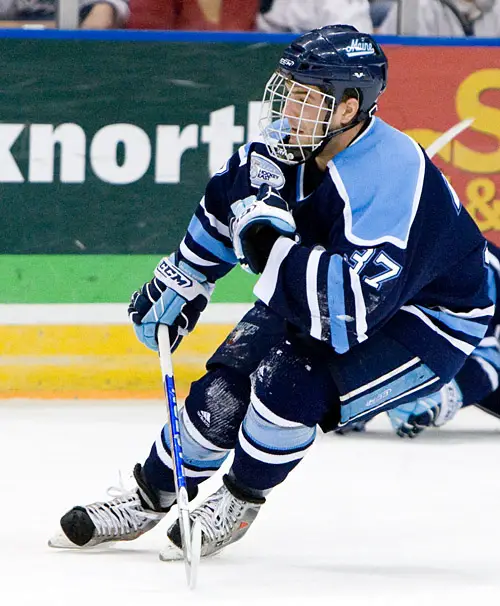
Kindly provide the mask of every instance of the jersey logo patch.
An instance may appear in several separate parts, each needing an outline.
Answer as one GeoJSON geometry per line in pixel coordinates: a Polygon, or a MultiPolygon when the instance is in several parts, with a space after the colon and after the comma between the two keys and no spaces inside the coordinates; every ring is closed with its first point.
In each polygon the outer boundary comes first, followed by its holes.
{"type": "Polygon", "coordinates": [[[263,184],[268,184],[275,189],[281,189],[285,183],[285,178],[283,173],[279,166],[269,159],[255,152],[251,154],[250,171],[250,181],[252,186],[258,188],[263,184]]]}

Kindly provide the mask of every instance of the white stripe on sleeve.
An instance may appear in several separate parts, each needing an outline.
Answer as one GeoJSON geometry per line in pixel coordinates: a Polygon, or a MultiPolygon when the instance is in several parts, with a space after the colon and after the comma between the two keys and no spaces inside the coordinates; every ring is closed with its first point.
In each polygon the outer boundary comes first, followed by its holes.
{"type": "Polygon", "coordinates": [[[310,312],[311,322],[311,328],[310,332],[311,336],[320,340],[322,335],[321,320],[318,297],[318,291],[317,287],[318,279],[318,270],[320,258],[324,251],[320,248],[316,248],[310,253],[307,265],[306,278],[307,300],[310,312]]]}
{"type": "Polygon", "coordinates": [[[411,304],[410,306],[402,306],[401,310],[408,312],[416,316],[435,332],[450,342],[453,346],[469,355],[474,351],[475,347],[464,341],[462,341],[448,334],[433,324],[429,317],[424,314],[421,310],[411,304]]]}
{"type": "Polygon", "coordinates": [[[230,239],[229,227],[220,221],[211,213],[206,209],[205,198],[204,196],[200,201],[200,205],[211,226],[215,228],[220,234],[230,239]]]}
{"type": "Polygon", "coordinates": [[[487,336],[489,337],[484,337],[481,341],[478,347],[485,348],[491,347],[499,349],[499,341],[497,337],[495,336],[487,336]]]}
{"type": "Polygon", "coordinates": [[[495,311],[495,307],[496,306],[492,305],[486,308],[476,308],[471,310],[467,312],[454,312],[444,307],[439,307],[439,310],[447,314],[460,318],[475,318],[488,316],[492,316],[495,311]]]}
{"type": "Polygon", "coordinates": [[[354,296],[356,321],[356,329],[357,339],[360,344],[367,339],[366,331],[367,332],[366,306],[364,300],[359,274],[355,272],[351,267],[349,271],[351,282],[351,288],[354,296]]]}
{"type": "Polygon", "coordinates": [[[482,358],[478,356],[471,356],[471,358],[475,360],[481,367],[487,376],[492,386],[492,391],[496,391],[499,385],[499,374],[491,364],[482,358]]]}
{"type": "Polygon", "coordinates": [[[491,253],[489,249],[487,249],[486,252],[486,258],[488,262],[496,271],[496,272],[500,274],[500,263],[498,259],[491,253]]]}
{"type": "Polygon", "coordinates": [[[281,236],[275,243],[272,249],[264,271],[254,287],[253,291],[254,295],[266,304],[270,301],[275,291],[281,264],[295,244],[293,240],[289,238],[281,236]]]}
{"type": "Polygon", "coordinates": [[[218,263],[206,260],[202,258],[190,250],[185,242],[184,238],[180,245],[179,249],[182,255],[189,261],[197,265],[202,266],[214,266],[218,265],[218,263]]]}

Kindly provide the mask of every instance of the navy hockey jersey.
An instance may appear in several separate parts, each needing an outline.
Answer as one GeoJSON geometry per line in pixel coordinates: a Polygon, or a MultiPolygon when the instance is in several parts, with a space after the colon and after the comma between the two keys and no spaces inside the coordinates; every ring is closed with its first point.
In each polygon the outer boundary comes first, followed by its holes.
{"type": "Polygon", "coordinates": [[[263,143],[253,142],[240,148],[210,181],[178,251],[179,256],[214,282],[237,264],[230,240],[227,217],[231,203],[255,193],[263,182],[279,191],[291,206],[301,239],[300,244],[281,236],[276,242],[264,271],[255,285],[254,295],[302,331],[328,344],[340,355],[381,330],[385,331],[419,357],[444,380],[451,379],[483,338],[495,307],[488,295],[485,241],[448,182],[415,141],[378,118],[372,118],[370,124],[354,142],[330,161],[327,169],[310,193],[305,189],[307,165],[290,166],[271,159],[263,143]]]}
{"type": "MultiPolygon", "coordinates": [[[[494,316],[490,322],[486,333],[479,345],[468,359],[456,377],[457,382],[462,392],[464,405],[480,403],[483,399],[499,389],[500,379],[500,306],[497,304],[494,316]]],[[[491,243],[488,244],[490,266],[489,285],[491,298],[497,302],[500,295],[500,249],[491,243]]],[[[500,393],[498,393],[498,403],[496,408],[500,407],[500,393]]]]}

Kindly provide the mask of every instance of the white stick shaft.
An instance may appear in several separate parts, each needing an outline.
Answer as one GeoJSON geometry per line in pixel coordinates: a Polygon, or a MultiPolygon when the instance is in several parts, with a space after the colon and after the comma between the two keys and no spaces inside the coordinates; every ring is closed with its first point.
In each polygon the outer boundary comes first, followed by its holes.
{"type": "Polygon", "coordinates": [[[195,587],[199,555],[199,547],[195,551],[195,559],[193,563],[191,523],[189,515],[189,506],[185,475],[184,471],[179,419],[171,356],[169,332],[167,326],[160,324],[158,328],[157,338],[159,347],[160,360],[166,399],[168,423],[170,434],[170,446],[178,511],[178,518],[181,534],[181,540],[185,563],[187,580],[190,588],[195,587]]]}
{"type": "Polygon", "coordinates": [[[426,150],[427,154],[431,159],[445,147],[449,143],[454,139],[461,133],[471,126],[474,121],[473,117],[472,119],[467,119],[457,124],[438,137],[426,150]]]}
{"type": "Polygon", "coordinates": [[[160,357],[160,365],[163,377],[167,376],[173,377],[173,371],[172,358],[170,352],[170,340],[168,327],[162,324],[161,323],[158,329],[157,338],[159,347],[160,357]]]}

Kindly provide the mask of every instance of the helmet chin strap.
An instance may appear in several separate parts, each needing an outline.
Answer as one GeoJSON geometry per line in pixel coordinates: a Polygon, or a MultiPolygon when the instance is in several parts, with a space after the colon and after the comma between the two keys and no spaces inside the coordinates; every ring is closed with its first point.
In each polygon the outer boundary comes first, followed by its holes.
{"type": "Polygon", "coordinates": [[[325,148],[332,139],[362,123],[364,119],[358,118],[353,119],[349,124],[344,127],[331,131],[326,135],[323,141],[311,154],[307,159],[314,158],[320,154],[325,148]]]}
{"type": "MultiPolygon", "coordinates": [[[[309,160],[317,157],[325,148],[332,139],[348,131],[366,120],[371,118],[377,109],[377,103],[367,112],[361,112],[347,125],[341,128],[328,132],[321,144],[315,149],[310,151],[304,159],[299,161],[298,164],[304,163],[309,160]]],[[[334,108],[330,108],[331,114],[332,116],[334,112],[334,108]]],[[[359,99],[359,91],[358,93],[358,101],[359,99]]]]}
{"type": "Polygon", "coordinates": [[[302,164],[308,161],[317,157],[325,148],[332,139],[349,130],[360,124],[366,118],[360,118],[358,117],[344,127],[331,131],[326,135],[322,142],[317,148],[313,150],[305,146],[302,146],[305,158],[303,159],[298,159],[297,164],[302,164]],[[309,153],[305,153],[305,149],[310,149],[309,153]]]}

